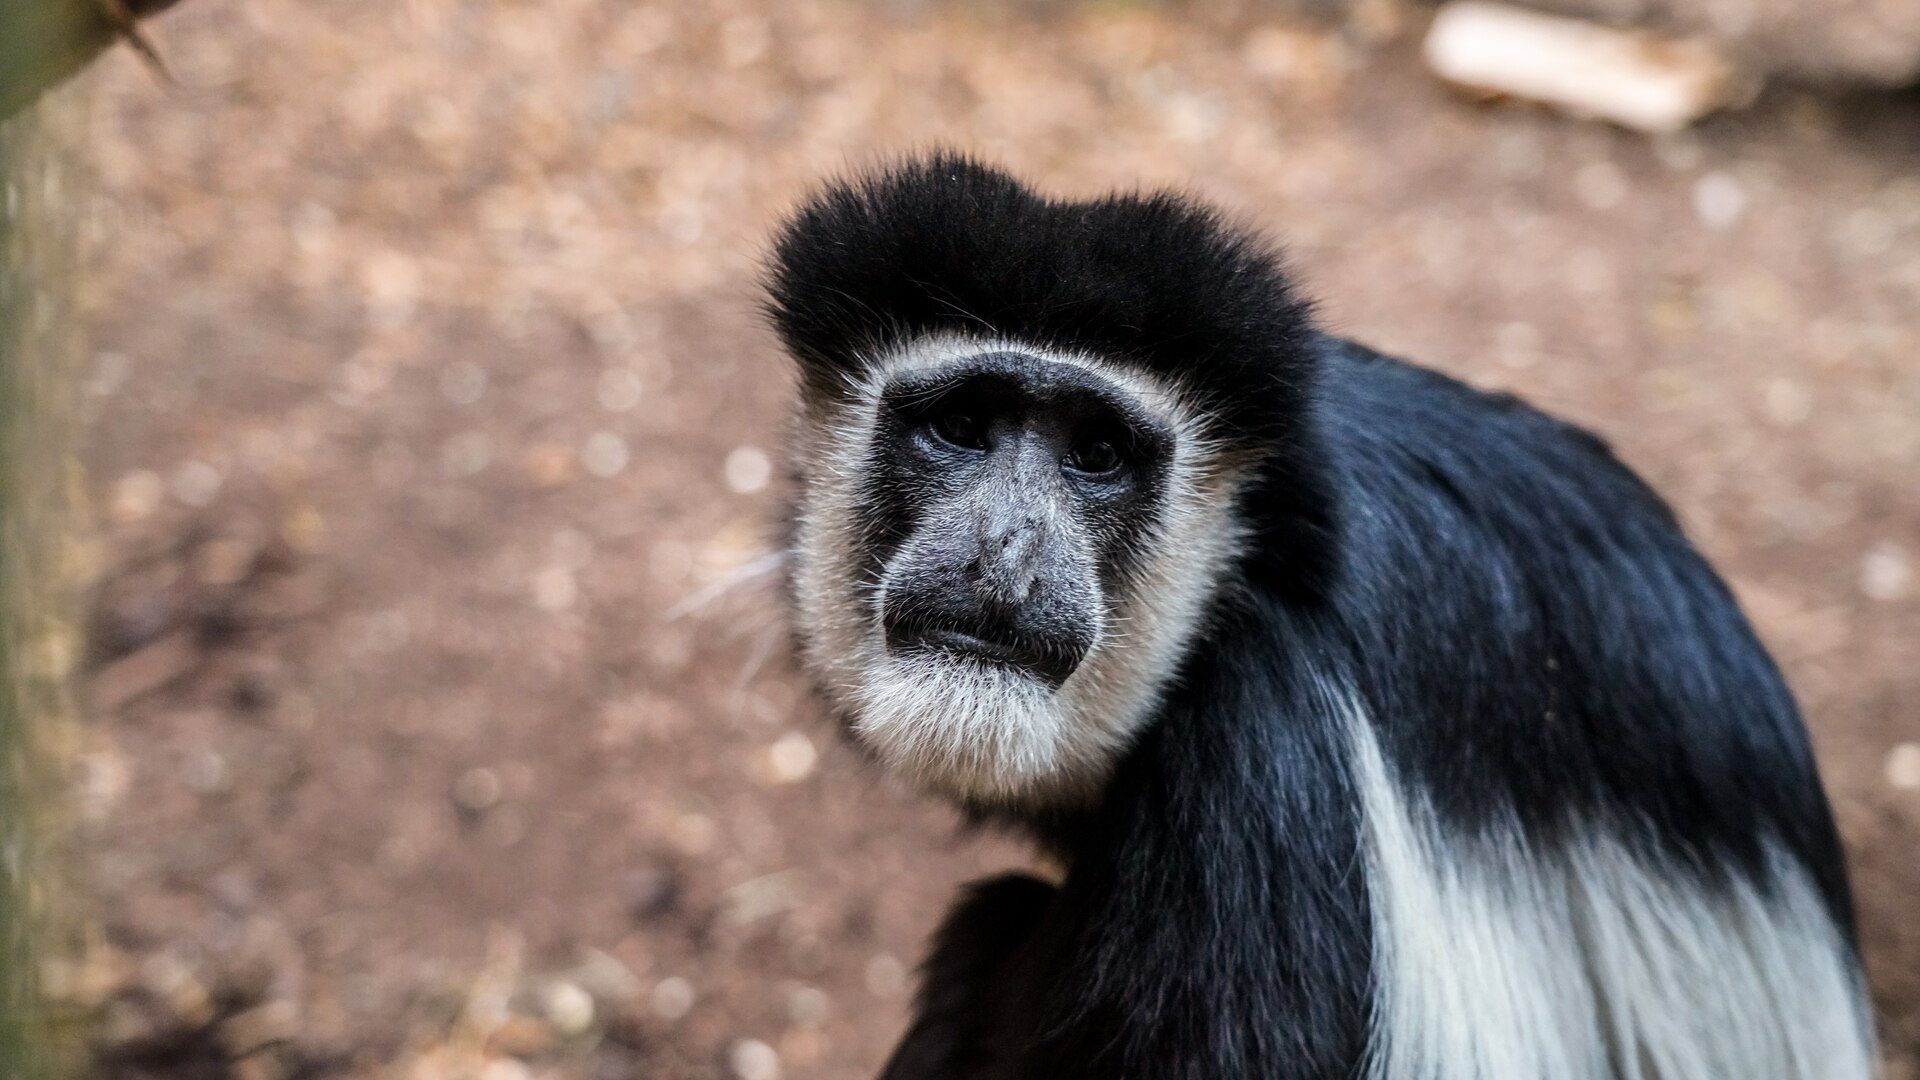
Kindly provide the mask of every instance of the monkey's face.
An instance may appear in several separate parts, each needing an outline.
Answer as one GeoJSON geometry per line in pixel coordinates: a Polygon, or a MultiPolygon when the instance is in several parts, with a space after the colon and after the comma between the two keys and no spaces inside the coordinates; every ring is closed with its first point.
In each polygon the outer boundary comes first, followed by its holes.
{"type": "Polygon", "coordinates": [[[1091,793],[1144,719],[1187,645],[1235,539],[1230,516],[1232,470],[1215,467],[1176,395],[1125,369],[1018,345],[930,340],[875,364],[849,399],[809,403],[801,437],[801,484],[795,574],[803,654],[861,744],[912,779],[968,801],[1045,803],[1091,793]]]}
{"type": "Polygon", "coordinates": [[[1172,428],[1111,383],[1083,369],[1007,350],[893,378],[882,391],[870,465],[873,530],[870,558],[879,580],[878,609],[889,655],[935,670],[1004,669],[1052,692],[1069,680],[1107,631],[1104,598],[1151,530],[1173,440],[1172,428]]]}

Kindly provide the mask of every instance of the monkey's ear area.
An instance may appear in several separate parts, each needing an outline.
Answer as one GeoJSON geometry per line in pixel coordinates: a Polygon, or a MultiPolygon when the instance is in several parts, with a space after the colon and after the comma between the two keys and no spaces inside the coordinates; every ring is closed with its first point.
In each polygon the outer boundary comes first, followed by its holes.
{"type": "Polygon", "coordinates": [[[763,279],[766,315],[800,366],[810,390],[831,394],[842,392],[866,355],[938,327],[944,320],[969,317],[950,284],[956,275],[977,275],[1008,242],[1006,234],[1043,206],[1040,199],[1011,175],[953,151],[938,151],[928,156],[903,160],[875,172],[831,180],[791,214],[776,234],[763,279]]]}

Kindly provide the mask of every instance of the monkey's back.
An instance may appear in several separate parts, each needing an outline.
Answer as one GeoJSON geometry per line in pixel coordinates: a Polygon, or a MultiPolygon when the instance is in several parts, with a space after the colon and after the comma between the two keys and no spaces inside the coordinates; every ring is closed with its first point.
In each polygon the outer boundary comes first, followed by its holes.
{"type": "Polygon", "coordinates": [[[1469,830],[1509,819],[1546,841],[1602,822],[1659,845],[1682,867],[1763,869],[1769,840],[1784,846],[1811,873],[1834,920],[1851,937],[1851,908],[1839,846],[1801,719],[1783,680],[1723,582],[1689,542],[1667,506],[1596,437],[1508,395],[1488,393],[1349,343],[1324,339],[1319,423],[1344,482],[1335,609],[1371,677],[1365,681],[1385,754],[1448,821],[1469,830]]]}

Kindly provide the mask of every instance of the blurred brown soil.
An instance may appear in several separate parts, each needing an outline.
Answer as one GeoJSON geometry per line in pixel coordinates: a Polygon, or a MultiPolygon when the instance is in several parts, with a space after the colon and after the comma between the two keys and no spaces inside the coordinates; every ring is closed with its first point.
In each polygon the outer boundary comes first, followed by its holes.
{"type": "Polygon", "coordinates": [[[86,458],[101,531],[77,838],[98,941],[65,986],[101,1016],[101,1075],[116,1077],[862,1077],[873,1073],[901,1024],[919,945],[957,881],[1027,860],[1009,841],[965,836],[947,811],[891,787],[840,746],[794,676],[767,588],[715,589],[768,548],[788,378],[754,310],[753,267],[770,223],[818,177],[896,150],[950,142],[1008,162],[1062,192],[1167,182],[1189,186],[1282,234],[1332,326],[1591,424],[1655,481],[1734,582],[1807,706],[1850,846],[1894,1077],[1920,1073],[1920,295],[1920,101],[1772,95],[1753,110],[1662,141],[1453,98],[1417,68],[1418,15],[1374,3],[1345,25],[1296,24],[1256,9],[777,2],[195,0],[154,26],[183,87],[169,92],[124,54],[99,70],[96,311],[86,458]]]}

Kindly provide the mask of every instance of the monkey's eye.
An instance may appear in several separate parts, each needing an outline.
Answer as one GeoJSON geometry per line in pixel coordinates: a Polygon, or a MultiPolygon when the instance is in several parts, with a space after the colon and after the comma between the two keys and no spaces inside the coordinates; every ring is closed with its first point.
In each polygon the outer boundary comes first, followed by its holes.
{"type": "Polygon", "coordinates": [[[1076,444],[1068,453],[1064,464],[1075,471],[1092,475],[1103,475],[1115,471],[1121,464],[1121,456],[1113,443],[1105,439],[1089,439],[1076,444]]]}
{"type": "Polygon", "coordinates": [[[954,410],[940,414],[933,419],[931,426],[934,433],[943,441],[962,448],[976,450],[987,449],[987,431],[985,423],[976,415],[962,410],[954,410]]]}

